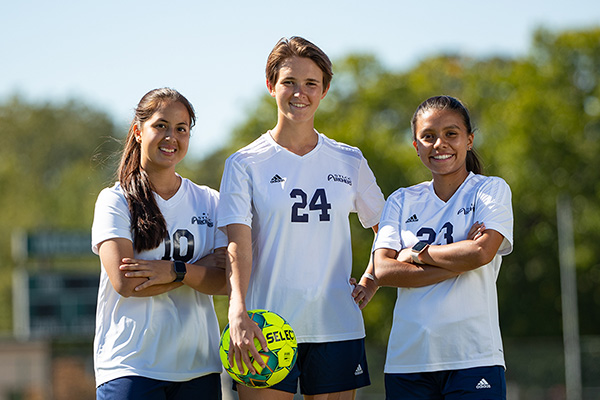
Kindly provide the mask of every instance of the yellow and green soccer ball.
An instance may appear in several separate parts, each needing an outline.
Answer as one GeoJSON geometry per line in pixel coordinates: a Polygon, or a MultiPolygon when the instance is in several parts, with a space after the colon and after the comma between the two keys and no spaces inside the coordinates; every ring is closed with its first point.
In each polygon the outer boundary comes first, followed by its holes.
{"type": "Polygon", "coordinates": [[[269,387],[283,380],[294,366],[297,355],[297,344],[294,332],[290,325],[280,316],[273,312],[265,310],[251,310],[247,312],[253,321],[257,323],[267,341],[269,351],[262,351],[258,339],[254,338],[254,343],[267,367],[263,368],[250,356],[257,374],[250,374],[246,366],[243,366],[243,373],[239,368],[235,359],[233,366],[229,364],[228,355],[230,343],[229,323],[225,328],[221,336],[220,345],[220,357],[224,367],[231,377],[237,382],[253,388],[264,388],[269,387]]]}

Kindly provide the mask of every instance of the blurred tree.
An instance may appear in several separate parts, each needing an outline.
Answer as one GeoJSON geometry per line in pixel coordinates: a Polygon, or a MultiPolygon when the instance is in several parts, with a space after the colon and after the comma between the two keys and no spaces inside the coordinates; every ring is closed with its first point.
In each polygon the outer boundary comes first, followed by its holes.
{"type": "Polygon", "coordinates": [[[17,229],[33,232],[52,229],[89,231],[96,197],[101,188],[109,182],[114,171],[113,155],[117,148],[115,128],[108,115],[91,109],[80,103],[72,101],[62,105],[42,104],[27,104],[15,97],[0,106],[0,184],[2,190],[0,197],[0,207],[4,212],[5,218],[0,219],[0,268],[3,272],[0,281],[0,331],[11,330],[11,294],[10,287],[13,265],[10,246],[12,233],[17,229]]]}
{"type": "Polygon", "coordinates": [[[490,132],[496,132],[494,125],[506,133],[505,140],[500,140],[494,135],[493,147],[499,174],[507,177],[513,189],[515,214],[517,223],[515,256],[507,259],[509,267],[501,277],[501,285],[506,288],[503,298],[505,326],[514,334],[552,334],[560,332],[560,293],[556,215],[556,197],[562,193],[569,194],[573,199],[576,252],[576,262],[579,284],[581,334],[598,334],[600,330],[600,288],[599,273],[600,248],[596,244],[599,238],[600,208],[598,201],[600,170],[594,165],[600,148],[600,87],[598,83],[600,67],[600,28],[587,31],[569,31],[556,34],[541,29],[536,33],[530,58],[516,64],[508,78],[508,84],[514,88],[503,105],[496,106],[495,115],[490,115],[486,122],[490,132]],[[516,293],[516,299],[510,300],[511,292],[516,293]]]}
{"type": "MultiPolygon", "coordinates": [[[[371,55],[351,55],[334,63],[334,77],[330,92],[322,102],[315,124],[318,130],[335,139],[359,147],[367,158],[386,197],[399,187],[411,185],[430,178],[429,172],[422,166],[411,145],[410,119],[419,103],[432,95],[445,94],[456,96],[467,103],[477,128],[475,144],[484,161],[486,174],[502,176],[512,187],[515,218],[514,252],[504,260],[498,284],[502,329],[506,336],[558,335],[561,331],[560,304],[560,286],[557,249],[556,196],[567,192],[573,197],[575,218],[580,311],[582,334],[600,334],[600,278],[598,236],[600,172],[594,165],[600,145],[600,88],[598,84],[600,65],[600,29],[556,33],[540,30],[535,34],[531,51],[527,57],[515,59],[497,57],[482,59],[451,55],[442,55],[425,59],[407,72],[390,72],[371,55]]],[[[222,170],[222,163],[227,156],[276,124],[276,107],[271,97],[265,94],[243,124],[235,130],[230,144],[205,161],[202,175],[222,170]]],[[[369,338],[380,343],[386,343],[395,295],[394,289],[382,288],[364,312],[369,338]]],[[[360,276],[368,257],[372,236],[353,219],[354,276],[360,276]]]]}
{"type": "MultiPolygon", "coordinates": [[[[402,72],[387,70],[373,55],[350,55],[334,63],[335,74],[330,92],[322,103],[316,118],[316,128],[331,138],[359,147],[364,153],[386,197],[398,188],[430,179],[429,171],[422,166],[411,145],[410,120],[419,103],[431,95],[446,94],[458,97],[467,103],[477,127],[475,145],[484,160],[486,174],[502,176],[512,187],[515,218],[515,250],[505,261],[498,280],[501,323],[505,336],[559,335],[561,329],[556,214],[556,196],[562,193],[570,194],[573,201],[581,328],[582,334],[600,334],[600,240],[600,171],[595,165],[600,144],[600,28],[580,31],[551,32],[541,29],[535,33],[529,55],[516,59],[496,57],[479,59],[449,54],[433,56],[402,72]]],[[[5,273],[0,280],[0,330],[10,328],[10,236],[14,228],[30,230],[53,228],[89,230],[96,197],[101,188],[113,183],[120,145],[114,138],[123,138],[126,128],[116,129],[108,116],[78,103],[30,105],[15,97],[0,106],[0,205],[9,217],[0,221],[0,255],[5,273]]],[[[228,145],[200,161],[189,158],[181,165],[180,173],[199,183],[218,189],[226,157],[276,124],[276,102],[265,93],[248,113],[248,119],[235,129],[228,145]]],[[[386,343],[395,295],[395,289],[382,288],[364,312],[369,339],[380,344],[386,343]]],[[[355,277],[359,276],[367,262],[373,235],[352,218],[355,277]]]]}

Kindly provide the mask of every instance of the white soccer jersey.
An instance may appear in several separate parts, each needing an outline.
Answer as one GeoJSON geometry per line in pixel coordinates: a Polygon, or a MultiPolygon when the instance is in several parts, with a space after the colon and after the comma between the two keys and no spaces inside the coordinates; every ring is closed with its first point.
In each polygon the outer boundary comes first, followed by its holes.
{"type": "Polygon", "coordinates": [[[348,281],[351,275],[352,261],[349,214],[355,211],[365,229],[377,225],[384,203],[384,198],[366,161],[359,149],[332,140],[319,133],[318,145],[304,157],[297,155],[279,146],[267,132],[251,144],[227,158],[221,186],[221,198],[218,214],[219,229],[231,224],[246,224],[252,228],[253,250],[253,267],[246,301],[248,309],[267,309],[278,313],[288,320],[295,332],[299,342],[325,342],[357,339],[366,336],[361,313],[351,296],[352,288],[348,281]]]}
{"type": "MultiPolygon", "coordinates": [[[[162,295],[141,298],[120,296],[110,283],[106,270],[102,266],[99,289],[94,346],[94,361],[97,386],[119,377],[134,375],[169,381],[185,381],[222,370],[218,351],[220,334],[212,298],[185,285],[162,295]]],[[[216,228],[215,219],[219,193],[205,186],[199,186],[186,179],[182,179],[181,187],[169,201],[154,195],[166,221],[169,238],[156,249],[135,254],[136,258],[149,260],[176,259],[192,263],[212,252],[214,248],[227,246],[226,236],[216,228]]],[[[126,200],[118,183],[112,187],[104,189],[97,199],[92,230],[92,250],[98,255],[98,245],[103,241],[114,238],[125,238],[133,241],[130,215],[126,200]]]]}
{"type": "Polygon", "coordinates": [[[504,241],[491,263],[448,280],[421,288],[399,288],[394,311],[393,324],[389,339],[385,373],[409,373],[461,369],[481,366],[504,365],[503,349],[499,325],[496,286],[502,256],[512,252],[513,220],[510,189],[503,179],[470,174],[451,199],[445,202],[438,198],[434,191],[432,182],[426,182],[407,188],[402,188],[393,193],[386,202],[374,248],[387,248],[397,250],[410,247],[420,240],[439,245],[465,240],[470,227],[476,222],[483,222],[487,229],[495,230],[504,236],[504,241]]]}

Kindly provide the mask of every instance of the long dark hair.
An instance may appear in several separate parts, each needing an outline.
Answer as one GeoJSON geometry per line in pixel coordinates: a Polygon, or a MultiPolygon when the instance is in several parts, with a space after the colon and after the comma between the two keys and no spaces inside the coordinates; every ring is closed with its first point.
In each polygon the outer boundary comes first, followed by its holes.
{"type": "Polygon", "coordinates": [[[131,216],[131,228],[133,235],[134,248],[138,253],[158,247],[168,234],[165,220],[154,197],[152,185],[147,174],[141,166],[141,147],[135,136],[135,127],[140,130],[144,122],[151,118],[154,113],[162,107],[173,102],[180,102],[187,108],[190,119],[190,130],[195,123],[195,113],[191,104],[185,97],[175,90],[168,88],[153,89],[144,95],[136,107],[135,114],[130,126],[117,173],[120,184],[126,198],[131,216]]]}
{"type": "MultiPolygon", "coordinates": [[[[472,126],[470,114],[466,106],[458,99],[450,96],[443,95],[429,98],[420,104],[413,115],[411,122],[411,127],[414,141],[416,138],[416,124],[419,118],[424,112],[432,110],[451,110],[460,114],[463,119],[468,134],[474,134],[474,130],[472,126]]],[[[466,160],[466,170],[477,174],[482,174],[483,172],[482,164],[477,154],[474,149],[472,149],[467,151],[466,160]]]]}

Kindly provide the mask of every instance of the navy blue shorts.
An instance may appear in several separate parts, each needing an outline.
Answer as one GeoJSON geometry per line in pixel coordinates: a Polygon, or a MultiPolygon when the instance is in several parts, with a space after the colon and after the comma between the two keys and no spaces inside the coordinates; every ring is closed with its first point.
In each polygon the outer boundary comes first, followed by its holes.
{"type": "Polygon", "coordinates": [[[490,367],[479,367],[466,369],[432,372],[400,374],[385,374],[386,400],[414,399],[441,400],[459,399],[464,400],[506,400],[506,387],[504,366],[492,366],[490,367]]]}
{"type": "Polygon", "coordinates": [[[298,349],[297,363],[285,379],[270,388],[291,393],[296,393],[299,379],[301,394],[313,395],[338,392],[351,390],[370,385],[370,381],[367,363],[364,338],[355,340],[335,342],[317,343],[299,343],[298,349]]]}
{"type": "Polygon", "coordinates": [[[222,400],[220,374],[215,373],[188,381],[180,382],[163,381],[139,376],[131,376],[114,379],[99,386],[96,390],[96,400],[199,400],[203,399],[218,400],[222,400]]]}

